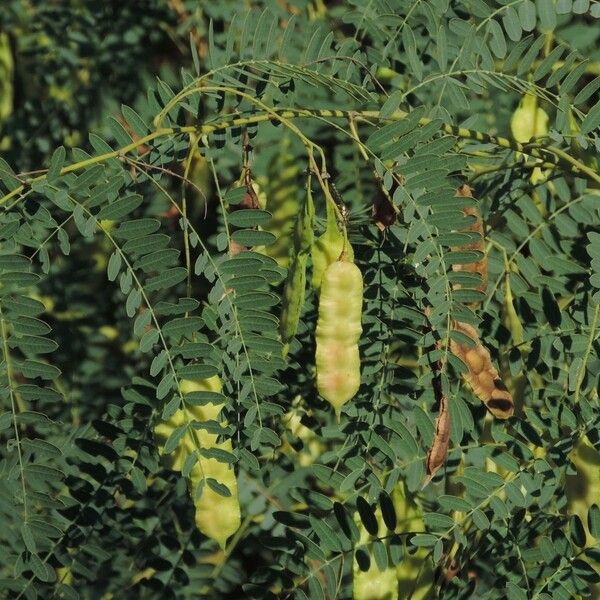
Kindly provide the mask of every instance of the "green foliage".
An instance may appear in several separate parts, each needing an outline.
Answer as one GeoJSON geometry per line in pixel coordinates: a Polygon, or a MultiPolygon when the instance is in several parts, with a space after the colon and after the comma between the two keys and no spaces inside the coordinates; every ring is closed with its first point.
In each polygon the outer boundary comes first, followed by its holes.
{"type": "Polygon", "coordinates": [[[598,506],[600,267],[600,198],[599,3],[580,0],[351,1],[347,3],[257,1],[248,13],[240,2],[145,1],[140,3],[10,2],[0,9],[3,33],[0,66],[1,109],[0,210],[0,441],[0,594],[9,598],[351,598],[359,572],[395,578],[389,598],[599,598],[600,519],[598,506]],[[343,406],[340,422],[315,387],[315,336],[319,291],[312,286],[311,245],[334,225],[346,232],[364,280],[360,391],[343,406]],[[205,487],[225,498],[232,493],[223,483],[205,476],[192,497],[186,480],[200,456],[235,465],[243,523],[222,552],[194,524],[194,503],[205,487]],[[465,365],[450,352],[450,339],[466,343],[453,328],[455,321],[476,326],[515,402],[515,417],[494,421],[461,380],[465,365]],[[193,420],[176,427],[164,442],[165,455],[189,443],[181,474],[166,467],[153,431],[183,407],[223,404],[218,422],[193,420]],[[452,428],[447,462],[423,488],[440,394],[447,396],[452,428]],[[511,138],[511,117],[526,93],[549,115],[548,133],[522,143],[511,138]],[[252,176],[268,194],[288,191],[300,209],[293,234],[288,222],[280,233],[254,190],[252,176]],[[483,295],[480,275],[459,268],[482,260],[481,252],[463,248],[479,240],[467,207],[482,211],[489,282],[483,295]],[[265,251],[280,235],[293,245],[289,271],[265,251]],[[220,376],[224,390],[183,393],[180,382],[220,376]],[[232,441],[232,451],[198,445],[200,430],[232,441]],[[293,325],[280,334],[280,316],[293,305],[293,325]],[[456,197],[456,189],[467,182],[477,198],[456,197]]]}

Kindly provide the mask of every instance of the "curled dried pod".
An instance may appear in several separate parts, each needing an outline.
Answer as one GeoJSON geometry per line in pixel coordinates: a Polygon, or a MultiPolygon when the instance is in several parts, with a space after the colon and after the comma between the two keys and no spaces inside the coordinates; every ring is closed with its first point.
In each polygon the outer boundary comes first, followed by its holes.
{"type": "MultiPolygon", "coordinates": [[[[236,204],[230,205],[229,209],[231,212],[243,209],[250,210],[264,209],[266,202],[266,196],[257,182],[252,179],[252,173],[248,167],[244,172],[242,185],[244,188],[244,194],[241,201],[236,204]]],[[[230,256],[234,256],[248,249],[247,247],[239,243],[231,238],[229,246],[229,252],[230,256]]]]}
{"type": "Polygon", "coordinates": [[[473,346],[459,343],[452,339],[450,341],[450,348],[453,354],[459,358],[467,366],[468,370],[464,377],[476,396],[482,400],[490,412],[497,418],[506,419],[512,416],[514,412],[514,404],[512,396],[502,381],[497,370],[492,361],[489,350],[482,343],[475,328],[468,324],[455,321],[454,329],[471,338],[475,342],[473,346]]]}
{"type": "Polygon", "coordinates": [[[441,467],[445,464],[449,448],[451,424],[448,403],[448,399],[446,395],[442,395],[440,399],[439,411],[435,424],[434,438],[426,460],[426,470],[427,476],[423,488],[431,481],[441,467]]]}

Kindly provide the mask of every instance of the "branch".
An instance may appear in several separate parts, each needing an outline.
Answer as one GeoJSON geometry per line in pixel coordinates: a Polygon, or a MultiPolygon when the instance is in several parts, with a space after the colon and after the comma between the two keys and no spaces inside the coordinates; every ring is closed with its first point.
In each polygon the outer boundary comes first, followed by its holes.
{"type": "MultiPolygon", "coordinates": [[[[281,108],[273,107],[262,113],[255,113],[249,116],[235,116],[204,124],[179,127],[161,128],[119,149],[68,165],[61,170],[60,175],[65,175],[114,158],[121,158],[134,151],[139,147],[160,138],[184,134],[208,135],[217,131],[253,125],[273,119],[275,114],[279,119],[316,118],[331,118],[347,120],[351,118],[368,122],[372,120],[394,122],[407,118],[410,113],[400,110],[394,112],[390,117],[382,118],[379,112],[374,110],[356,111],[332,109],[320,109],[316,110],[293,108],[281,108]]],[[[545,161],[549,155],[555,158],[557,164],[560,160],[568,167],[570,172],[578,175],[585,174],[587,178],[600,184],[600,174],[563,150],[553,146],[543,147],[533,137],[530,143],[524,144],[502,137],[448,124],[442,123],[440,129],[446,133],[464,139],[487,143],[545,161]]],[[[32,185],[46,179],[46,172],[25,182],[0,198],[0,207],[10,199],[20,194],[32,185]]],[[[432,123],[432,119],[424,117],[418,123],[422,126],[432,123]]]]}

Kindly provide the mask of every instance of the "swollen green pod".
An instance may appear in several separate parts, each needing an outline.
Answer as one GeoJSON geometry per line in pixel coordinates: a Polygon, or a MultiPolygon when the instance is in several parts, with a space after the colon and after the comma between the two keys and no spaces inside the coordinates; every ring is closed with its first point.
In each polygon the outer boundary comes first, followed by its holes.
{"type": "MultiPolygon", "coordinates": [[[[193,466],[189,476],[189,487],[196,511],[195,520],[197,528],[208,537],[215,540],[223,549],[228,538],[236,532],[241,522],[241,514],[239,502],[236,476],[233,465],[200,455],[193,466]],[[208,483],[209,478],[228,488],[229,496],[223,496],[210,487],[208,483]],[[200,485],[202,493],[196,494],[200,485]]],[[[181,471],[186,460],[196,449],[216,449],[231,453],[233,449],[230,438],[218,444],[218,435],[203,429],[194,429],[195,440],[189,433],[183,436],[177,448],[169,455],[171,469],[181,471]]],[[[168,421],[158,424],[154,429],[161,453],[164,442],[176,428],[188,424],[191,420],[206,421],[217,420],[224,404],[208,404],[192,406],[178,410],[168,421]]],[[[204,380],[184,380],[179,383],[182,395],[194,392],[221,392],[222,384],[218,375],[204,380]]]]}
{"type": "MultiPolygon", "coordinates": [[[[523,97],[517,108],[512,115],[510,123],[511,133],[516,141],[522,143],[526,143],[532,138],[546,136],[548,133],[548,123],[549,117],[545,110],[539,106],[539,102],[537,96],[527,93],[523,97]]],[[[532,171],[530,179],[533,184],[539,183],[545,181],[547,177],[539,167],[535,167],[532,171]]]]}
{"type": "MultiPolygon", "coordinates": [[[[577,475],[567,475],[565,488],[568,501],[568,514],[577,514],[581,520],[588,536],[591,535],[588,524],[588,513],[591,506],[600,502],[600,453],[592,444],[586,435],[577,442],[570,456],[577,471],[577,475]]],[[[600,583],[592,589],[595,593],[592,598],[600,598],[600,583]]]]}
{"type": "Polygon", "coordinates": [[[308,256],[313,240],[313,231],[314,209],[309,179],[307,186],[307,194],[302,213],[298,215],[294,235],[294,254],[288,272],[288,276],[284,288],[282,302],[283,306],[280,321],[280,333],[284,344],[288,345],[296,333],[305,296],[306,280],[306,268],[308,256]]]}
{"type": "MultiPolygon", "coordinates": [[[[425,600],[432,597],[435,579],[435,575],[428,548],[420,548],[411,554],[405,551],[403,559],[396,567],[396,572],[401,598],[411,598],[415,600],[425,600]]],[[[394,489],[392,498],[398,522],[401,526],[400,534],[408,532],[416,533],[424,531],[423,510],[416,502],[409,497],[409,493],[405,483],[401,480],[394,489]]]]}
{"type": "MultiPolygon", "coordinates": [[[[398,583],[395,567],[389,566],[382,571],[380,571],[372,555],[370,558],[370,562],[368,570],[364,571],[360,569],[358,562],[354,559],[353,566],[353,600],[398,600],[399,596],[398,591],[398,583]]],[[[364,552],[368,547],[368,543],[371,537],[357,515],[355,521],[360,530],[360,538],[357,544],[364,552]]],[[[384,526],[380,507],[376,509],[375,515],[381,532],[384,526]]]]}
{"type": "MultiPolygon", "coordinates": [[[[237,479],[232,465],[210,458],[201,457],[194,466],[190,474],[190,489],[195,508],[195,522],[198,529],[208,537],[216,541],[221,548],[225,548],[226,540],[239,529],[241,522],[241,514],[238,495],[237,479]],[[223,496],[211,488],[207,483],[210,478],[227,487],[229,496],[223,496]],[[196,498],[196,492],[200,484],[202,484],[201,494],[196,498]]],[[[231,453],[233,448],[229,439],[220,444],[215,444],[211,447],[231,453]]]]}
{"type": "MultiPolygon", "coordinates": [[[[190,489],[195,508],[195,522],[199,530],[224,548],[227,539],[237,531],[241,522],[241,514],[238,495],[237,480],[233,465],[200,455],[190,474],[190,489]],[[223,496],[211,488],[207,483],[210,478],[227,487],[229,496],[223,496]],[[197,498],[196,491],[202,483],[202,490],[197,498]]],[[[222,384],[218,375],[204,380],[184,380],[180,386],[182,393],[189,393],[199,391],[221,392],[222,384]]],[[[231,438],[217,444],[217,435],[200,428],[197,432],[201,448],[222,450],[229,453],[233,451],[231,438]]],[[[190,411],[195,418],[200,421],[216,420],[224,405],[210,403],[191,407],[190,411]]]]}
{"type": "Polygon", "coordinates": [[[538,137],[547,135],[548,131],[548,123],[549,117],[545,110],[539,106],[538,98],[533,94],[525,94],[512,116],[510,124],[512,133],[515,140],[521,143],[526,143],[533,137],[538,137]]]}
{"type": "Polygon", "coordinates": [[[332,405],[339,419],[341,407],[357,393],[360,385],[360,361],[358,343],[362,329],[361,323],[363,292],[363,283],[361,271],[354,263],[343,260],[335,262],[327,267],[323,275],[319,303],[319,312],[316,333],[316,354],[317,388],[322,397],[332,405]]]}
{"type": "MultiPolygon", "coordinates": [[[[588,514],[592,504],[598,504],[600,499],[600,454],[585,435],[579,440],[570,456],[577,470],[577,475],[568,475],[566,479],[566,492],[568,500],[568,513],[571,515],[575,514],[579,516],[589,539],[591,535],[589,527],[588,514]]],[[[600,583],[596,582],[590,585],[591,600],[600,600],[600,583]]]]}

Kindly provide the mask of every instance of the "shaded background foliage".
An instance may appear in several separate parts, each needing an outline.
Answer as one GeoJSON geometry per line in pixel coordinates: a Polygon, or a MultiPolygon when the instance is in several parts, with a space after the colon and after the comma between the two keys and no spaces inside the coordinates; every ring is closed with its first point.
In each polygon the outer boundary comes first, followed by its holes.
{"type": "MultiPolygon", "coordinates": [[[[578,0],[422,2],[144,2],[5,2],[0,19],[14,65],[2,90],[13,99],[1,126],[3,195],[11,193],[35,169],[50,168],[47,178],[2,204],[2,415],[0,587],[7,597],[212,597],[351,598],[353,562],[397,569],[401,597],[557,598],[597,594],[599,511],[567,494],[569,487],[592,499],[598,479],[598,354],[598,173],[598,3],[578,0]],[[421,107],[429,125],[410,118],[388,126],[369,113],[362,121],[349,113],[294,120],[303,134],[322,148],[331,180],[349,210],[349,235],[366,283],[361,349],[363,385],[338,425],[314,388],[314,331],[317,295],[309,289],[298,334],[284,362],[274,320],[248,312],[249,305],[278,317],[284,271],[267,259],[224,257],[229,241],[224,231],[242,167],[242,129],[228,126],[206,135],[201,157],[189,155],[189,140],[181,133],[156,139],[123,160],[113,159],[66,176],[60,167],[122,147],[153,130],[155,116],[199,74],[205,84],[230,90],[191,95],[168,113],[166,126],[209,125],[236,115],[251,121],[266,107],[379,111],[380,118],[421,107]],[[167,358],[173,356],[178,374],[223,374],[244,522],[225,554],[197,531],[184,478],[163,466],[152,435],[153,424],[178,408],[167,358]],[[450,290],[450,263],[467,261],[453,252],[452,233],[466,225],[452,197],[463,182],[472,184],[485,221],[490,283],[480,309],[480,332],[515,397],[518,413],[508,422],[492,421],[460,379],[461,364],[448,360],[440,377],[451,402],[451,450],[446,466],[423,491],[425,455],[433,439],[435,365],[452,319],[477,321],[465,306],[480,297],[450,290]],[[533,93],[550,116],[550,135],[527,150],[548,162],[540,180],[515,150],[473,131],[511,139],[510,118],[525,92],[533,93]],[[182,333],[167,330],[168,319],[202,317],[201,348],[181,354],[182,333]],[[383,195],[392,197],[399,219],[383,232],[372,222],[372,204],[383,195]],[[141,268],[135,242],[179,250],[162,254],[156,270],[141,268]],[[230,274],[260,276],[230,304],[224,291],[230,274]],[[168,197],[189,211],[187,227],[168,197]],[[358,539],[361,520],[371,536],[358,539]],[[288,425],[301,415],[303,428],[288,425]]],[[[302,200],[308,161],[303,145],[277,119],[248,127],[253,173],[267,199],[282,188],[302,200]]],[[[314,184],[318,234],[325,228],[325,197],[314,184]]]]}

